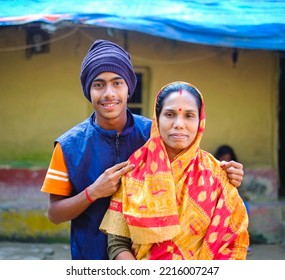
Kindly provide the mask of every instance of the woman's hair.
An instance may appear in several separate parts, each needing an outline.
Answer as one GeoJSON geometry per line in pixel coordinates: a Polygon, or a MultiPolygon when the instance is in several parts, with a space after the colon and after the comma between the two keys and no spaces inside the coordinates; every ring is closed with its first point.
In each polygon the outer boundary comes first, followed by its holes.
{"type": "Polygon", "coordinates": [[[237,158],[233,148],[228,145],[222,145],[218,147],[214,156],[216,157],[214,158],[220,159],[223,155],[228,154],[232,155],[231,156],[231,160],[236,161],[237,161],[237,158]]]}
{"type": "Polygon", "coordinates": [[[185,90],[194,96],[198,107],[199,115],[200,116],[201,107],[202,105],[202,99],[199,93],[196,89],[195,87],[183,82],[173,82],[162,89],[157,98],[156,105],[156,116],[158,119],[160,115],[163,107],[165,98],[174,92],[180,91],[181,90],[185,90]]]}

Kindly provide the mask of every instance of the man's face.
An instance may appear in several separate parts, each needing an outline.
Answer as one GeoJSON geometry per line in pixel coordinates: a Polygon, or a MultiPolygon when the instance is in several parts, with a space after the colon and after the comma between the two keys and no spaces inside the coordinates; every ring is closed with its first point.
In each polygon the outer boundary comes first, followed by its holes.
{"type": "Polygon", "coordinates": [[[96,114],[96,123],[105,129],[117,129],[116,125],[117,126],[125,125],[126,119],[126,113],[128,94],[128,87],[125,81],[122,77],[115,73],[109,72],[104,72],[94,78],[90,88],[90,93],[92,105],[96,114]]]}

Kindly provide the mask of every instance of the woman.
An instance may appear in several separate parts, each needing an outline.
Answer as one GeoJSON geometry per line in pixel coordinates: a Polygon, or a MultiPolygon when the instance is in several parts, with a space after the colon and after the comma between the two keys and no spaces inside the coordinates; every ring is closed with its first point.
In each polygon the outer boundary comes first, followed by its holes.
{"type": "MultiPolygon", "coordinates": [[[[235,152],[233,148],[231,146],[227,145],[222,145],[218,147],[214,155],[216,159],[217,159],[220,161],[229,161],[234,160],[232,161],[237,161],[237,157],[235,152]]],[[[243,199],[243,201],[245,205],[248,215],[250,214],[249,210],[249,206],[248,203],[245,198],[243,198],[244,194],[241,193],[242,189],[240,187],[239,189],[240,195],[243,199]]]]}
{"type": "Polygon", "coordinates": [[[227,145],[222,145],[218,147],[214,155],[218,160],[223,161],[230,161],[232,160],[237,161],[237,157],[235,152],[233,148],[231,146],[227,145]]]}
{"type": "Polygon", "coordinates": [[[108,210],[103,220],[100,228],[108,234],[108,250],[110,259],[202,259],[245,259],[248,242],[248,219],[245,207],[235,187],[231,185],[224,170],[219,166],[219,162],[210,154],[200,149],[199,145],[205,128],[205,117],[203,97],[193,85],[183,82],[174,82],[163,87],[157,95],[150,140],[130,157],[129,161],[135,165],[134,169],[122,177],[122,185],[118,192],[113,196],[108,210]]]}

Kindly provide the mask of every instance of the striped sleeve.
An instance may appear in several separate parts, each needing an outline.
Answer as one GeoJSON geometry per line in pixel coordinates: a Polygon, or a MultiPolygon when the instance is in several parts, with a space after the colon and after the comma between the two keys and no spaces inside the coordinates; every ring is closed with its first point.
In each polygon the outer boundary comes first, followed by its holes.
{"type": "Polygon", "coordinates": [[[69,177],[66,165],[64,160],[63,153],[61,147],[59,143],[57,143],[54,150],[50,164],[41,190],[43,192],[65,196],[70,196],[72,192],[72,185],[69,180],[69,177]]]}

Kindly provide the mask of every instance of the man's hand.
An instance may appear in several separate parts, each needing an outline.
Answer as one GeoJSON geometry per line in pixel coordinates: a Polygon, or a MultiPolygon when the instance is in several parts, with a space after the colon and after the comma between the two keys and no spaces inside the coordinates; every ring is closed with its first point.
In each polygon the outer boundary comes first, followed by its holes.
{"type": "Polygon", "coordinates": [[[227,173],[227,175],[231,184],[232,184],[237,188],[241,185],[243,178],[244,175],[243,166],[242,164],[234,161],[226,162],[227,161],[222,161],[220,165],[227,173]]]}
{"type": "Polygon", "coordinates": [[[126,162],[119,163],[108,169],[102,174],[101,174],[93,184],[88,187],[88,191],[90,196],[93,200],[95,200],[102,197],[106,197],[110,196],[115,193],[118,189],[120,185],[121,180],[121,176],[123,175],[134,168],[134,164],[129,164],[128,161],[124,161],[126,162]]]}
{"type": "Polygon", "coordinates": [[[92,202],[90,200],[94,201],[99,198],[111,196],[112,194],[116,192],[120,185],[121,176],[134,168],[134,164],[130,164],[126,161],[116,165],[106,170],[100,177],[86,189],[74,196],[63,196],[54,194],[50,194],[50,201],[48,209],[48,215],[49,219],[52,223],[57,224],[75,219],[81,214],[89,207],[92,202]],[[87,191],[90,201],[86,196],[87,191]]]}

